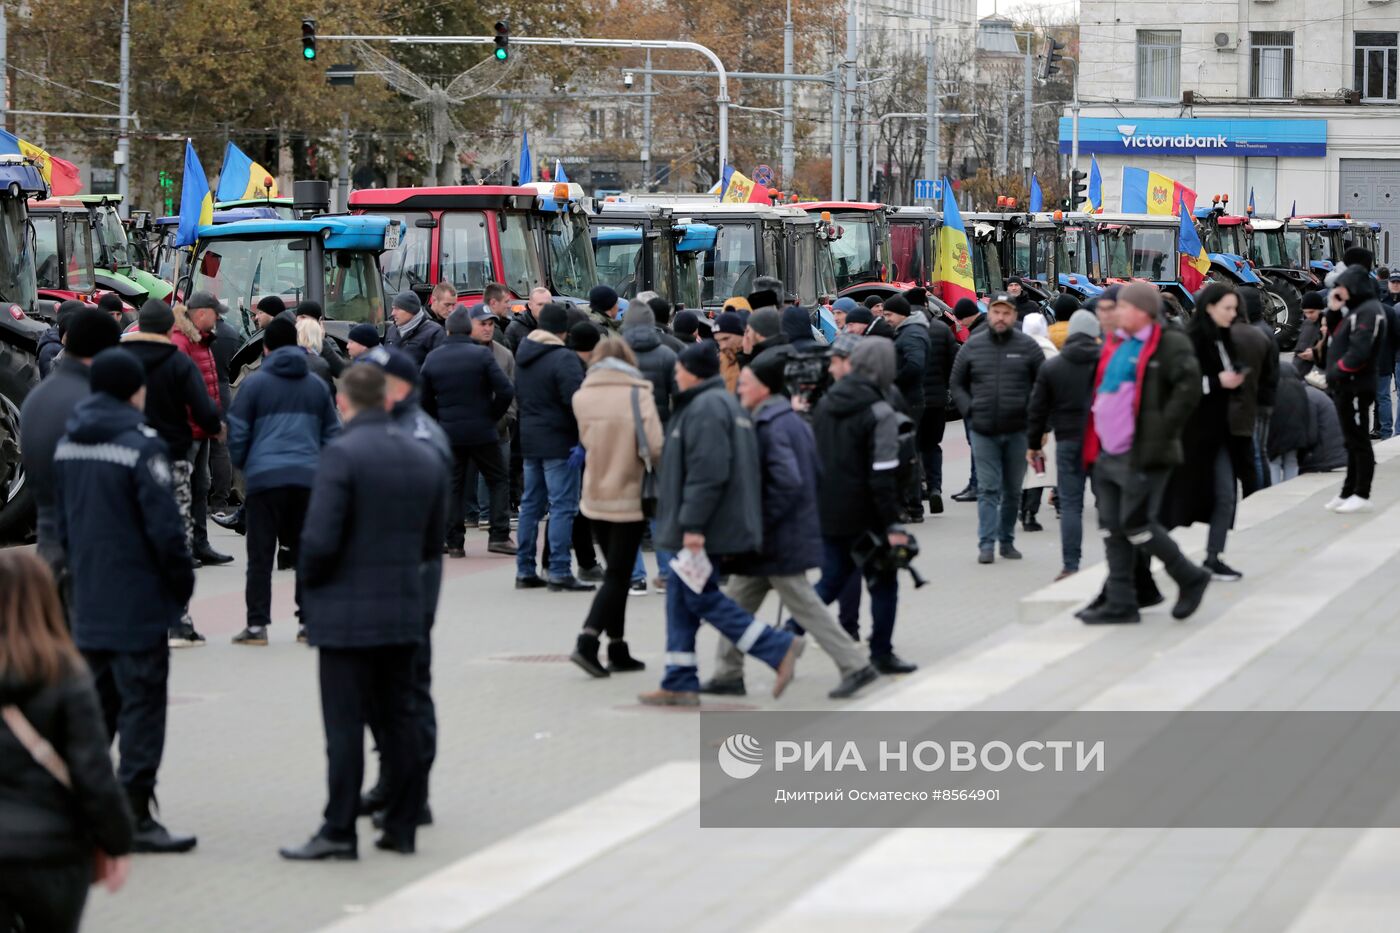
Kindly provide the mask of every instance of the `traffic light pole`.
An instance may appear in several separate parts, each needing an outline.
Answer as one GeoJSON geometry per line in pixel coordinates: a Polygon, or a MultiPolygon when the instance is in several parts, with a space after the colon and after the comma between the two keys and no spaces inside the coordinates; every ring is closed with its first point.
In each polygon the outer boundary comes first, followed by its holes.
{"type": "MultiPolygon", "coordinates": [[[[693,51],[705,56],[714,68],[719,81],[719,88],[716,100],[718,109],[718,163],[721,174],[727,162],[728,150],[728,72],[715,51],[701,44],[687,41],[527,36],[511,36],[509,42],[519,45],[554,46],[580,48],[613,48],[624,49],[693,51]]],[[[495,45],[496,36],[465,36],[343,35],[325,35],[318,38],[327,41],[357,41],[412,45],[495,45]]]]}

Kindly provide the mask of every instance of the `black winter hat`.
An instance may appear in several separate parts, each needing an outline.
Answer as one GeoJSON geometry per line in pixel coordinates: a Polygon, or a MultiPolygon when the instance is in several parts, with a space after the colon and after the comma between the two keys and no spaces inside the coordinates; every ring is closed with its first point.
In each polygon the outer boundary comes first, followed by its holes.
{"type": "Polygon", "coordinates": [[[889,314],[893,314],[903,317],[909,317],[912,313],[912,308],[908,300],[900,295],[896,295],[889,298],[884,301],[884,309],[889,314]]]}
{"type": "Polygon", "coordinates": [[[66,352],[75,358],[89,359],[106,349],[117,345],[120,339],[120,328],[110,315],[98,310],[84,308],[71,319],[68,324],[65,341],[66,352]]]}
{"type": "Polygon", "coordinates": [[[765,308],[776,308],[780,306],[781,300],[778,292],[771,289],[762,289],[749,294],[746,299],[753,311],[765,308]]]}
{"type": "Polygon", "coordinates": [[[746,325],[760,337],[767,340],[778,336],[782,328],[782,317],[774,308],[766,308],[752,312],[746,325]]]}
{"type": "Polygon", "coordinates": [[[347,337],[348,341],[357,343],[368,348],[378,347],[381,342],[379,334],[374,325],[366,323],[356,325],[349,330],[347,337]]]}
{"type": "Polygon", "coordinates": [[[870,295],[862,302],[867,309],[872,309],[882,304],[884,299],[878,295],[870,295]]]}
{"type": "Polygon", "coordinates": [[[274,317],[282,313],[287,310],[283,299],[277,295],[268,295],[259,300],[256,305],[256,310],[274,317]]]}
{"type": "Polygon", "coordinates": [[[927,290],[920,286],[916,286],[904,291],[903,296],[912,307],[927,307],[927,290]]]}
{"type": "Polygon", "coordinates": [[[1368,271],[1374,267],[1374,256],[1369,250],[1358,246],[1347,247],[1342,256],[1342,265],[1346,266],[1355,265],[1363,265],[1368,271]]]}
{"type": "Polygon", "coordinates": [[[786,394],[786,382],[785,377],[787,357],[778,351],[759,355],[748,368],[752,371],[753,375],[774,394],[786,394]]]}
{"type": "Polygon", "coordinates": [[[568,311],[563,305],[555,302],[550,302],[543,307],[538,316],[539,327],[547,333],[563,335],[568,331],[568,311]]]}
{"type": "Polygon", "coordinates": [[[138,315],[138,330],[143,333],[168,334],[173,328],[175,324],[175,318],[171,307],[165,302],[151,297],[142,306],[138,315]]]}
{"type": "Polygon", "coordinates": [[[601,340],[601,336],[596,326],[590,322],[580,322],[569,328],[567,341],[569,346],[577,352],[591,352],[601,340]]]}
{"type": "Polygon", "coordinates": [[[123,313],[125,309],[120,296],[113,292],[109,292],[104,294],[98,302],[98,309],[103,312],[110,314],[118,314],[123,313]]]}
{"type": "Polygon", "coordinates": [[[657,296],[647,300],[653,312],[657,324],[663,326],[669,323],[671,318],[672,305],[663,297],[657,296]]]}
{"type": "Polygon", "coordinates": [[[1322,291],[1309,291],[1302,296],[1301,305],[1301,309],[1314,309],[1321,310],[1325,308],[1326,304],[1322,291]]]}
{"type": "Polygon", "coordinates": [[[588,297],[589,308],[598,313],[608,314],[616,308],[618,301],[618,293],[608,285],[598,285],[590,290],[588,297]]]}
{"type": "Polygon", "coordinates": [[[1068,322],[1075,311],[1079,309],[1080,305],[1071,295],[1061,293],[1050,303],[1057,322],[1068,322]]]}
{"type": "Polygon", "coordinates": [[[94,357],[90,371],[90,385],[93,392],[102,392],[123,401],[127,401],[146,384],[145,369],[135,355],[119,347],[111,347],[100,352],[94,357]]]}
{"type": "Polygon", "coordinates": [[[295,314],[299,317],[309,317],[320,321],[323,317],[323,309],[320,303],[312,300],[303,300],[296,305],[295,314]]]}
{"type": "Polygon", "coordinates": [[[71,321],[87,306],[82,301],[69,299],[63,302],[58,307],[56,313],[56,321],[60,337],[66,334],[71,321]]]}
{"type": "Polygon", "coordinates": [[[295,325],[285,318],[279,316],[270,321],[263,331],[264,346],[269,351],[291,346],[297,346],[297,335],[295,325]]]}
{"type": "Polygon", "coordinates": [[[693,342],[699,326],[699,318],[694,312],[686,310],[676,315],[673,324],[673,332],[684,341],[693,342]]]}
{"type": "Polygon", "coordinates": [[[955,304],[953,308],[954,317],[960,321],[974,317],[981,313],[977,304],[973,299],[964,297],[959,299],[955,304]]]}
{"type": "Polygon", "coordinates": [[[868,326],[872,324],[874,320],[874,316],[871,310],[865,307],[860,307],[855,310],[847,312],[846,319],[847,324],[857,323],[858,324],[862,323],[868,326]]]}
{"type": "Polygon", "coordinates": [[[707,341],[702,341],[685,348],[678,356],[678,361],[683,368],[692,375],[701,379],[708,379],[718,374],[720,370],[720,363],[717,346],[713,342],[707,341]]]}

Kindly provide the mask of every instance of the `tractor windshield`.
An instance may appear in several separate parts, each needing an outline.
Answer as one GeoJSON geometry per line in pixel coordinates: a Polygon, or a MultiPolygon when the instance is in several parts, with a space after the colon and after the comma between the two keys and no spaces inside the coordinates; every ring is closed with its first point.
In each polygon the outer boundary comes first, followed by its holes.
{"type": "Polygon", "coordinates": [[[381,259],[385,291],[395,294],[410,289],[415,285],[429,285],[432,240],[431,217],[426,212],[386,213],[381,215],[399,223],[400,241],[397,247],[384,253],[381,259]]]}
{"type": "Polygon", "coordinates": [[[327,319],[364,323],[377,324],[383,321],[385,316],[385,303],[374,252],[359,250],[329,250],[325,253],[324,268],[324,308],[327,319]]]}
{"type": "Polygon", "coordinates": [[[258,301],[267,296],[278,295],[291,307],[301,300],[305,291],[305,264],[310,245],[305,237],[291,239],[269,238],[244,240],[216,239],[204,241],[194,263],[191,291],[206,291],[219,298],[229,307],[231,322],[239,331],[240,337],[246,340],[255,330],[251,315],[258,301]]]}
{"type": "Polygon", "coordinates": [[[1226,225],[1215,224],[1213,228],[1208,228],[1208,233],[1205,239],[1205,245],[1208,252],[1212,252],[1240,256],[1245,256],[1245,248],[1243,240],[1244,227],[1238,224],[1226,225]]]}
{"type": "Polygon", "coordinates": [[[834,219],[843,230],[841,237],[833,243],[832,250],[838,287],[842,289],[858,283],[881,281],[882,245],[879,241],[883,228],[871,212],[842,213],[834,219]]]}
{"type": "Polygon", "coordinates": [[[1178,232],[1175,228],[1159,227],[1140,227],[1133,232],[1132,277],[1158,282],[1175,280],[1177,276],[1176,247],[1178,232]]]}
{"type": "Polygon", "coordinates": [[[641,225],[636,223],[596,228],[595,233],[597,237],[594,247],[597,281],[613,288],[621,297],[628,298],[634,297],[644,276],[643,249],[644,237],[641,225]]]}
{"type": "Polygon", "coordinates": [[[1057,244],[1057,268],[1061,274],[1090,276],[1089,240],[1087,231],[1082,228],[1066,228],[1063,236],[1057,244]]]}
{"type": "Polygon", "coordinates": [[[125,228],[122,224],[116,205],[112,204],[102,204],[95,209],[95,225],[97,229],[99,254],[97,264],[105,269],[120,270],[131,266],[131,256],[125,228]]]}
{"type": "Polygon", "coordinates": [[[33,310],[37,298],[34,257],[30,250],[25,203],[21,199],[7,196],[0,199],[0,302],[16,304],[25,311],[33,310]]]}
{"type": "Polygon", "coordinates": [[[1283,229],[1269,231],[1254,231],[1252,240],[1253,244],[1252,258],[1256,264],[1262,267],[1287,268],[1297,268],[1298,264],[1295,256],[1290,255],[1285,243],[1285,234],[1283,229]]]}
{"type": "MultiPolygon", "coordinates": [[[[598,279],[591,241],[589,237],[587,221],[581,212],[558,212],[546,216],[544,221],[553,289],[556,294],[572,297],[585,297],[598,279]]],[[[519,294],[528,294],[528,289],[519,294]]]]}
{"type": "Polygon", "coordinates": [[[901,283],[906,282],[921,283],[927,280],[923,224],[898,223],[890,226],[892,281],[901,283]]]}
{"type": "Polygon", "coordinates": [[[671,297],[675,307],[696,308],[702,307],[701,294],[701,280],[706,252],[690,250],[676,253],[677,279],[677,293],[671,297]]]}
{"type": "Polygon", "coordinates": [[[756,228],[754,222],[730,223],[716,223],[717,230],[714,248],[706,252],[702,301],[704,305],[720,304],[729,297],[746,295],[752,292],[756,276],[757,250],[756,228]]]}

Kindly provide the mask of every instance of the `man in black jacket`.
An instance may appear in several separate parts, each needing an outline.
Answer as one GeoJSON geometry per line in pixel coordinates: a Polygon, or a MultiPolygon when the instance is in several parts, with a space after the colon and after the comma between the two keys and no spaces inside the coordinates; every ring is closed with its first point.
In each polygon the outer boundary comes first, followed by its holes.
{"type": "Polygon", "coordinates": [[[869,640],[871,662],[879,673],[900,674],[915,671],[917,666],[896,656],[892,643],[898,600],[898,582],[894,571],[858,566],[852,550],[871,539],[892,546],[908,541],[899,519],[898,471],[901,421],[913,428],[888,400],[897,363],[893,344],[883,337],[862,337],[848,356],[833,352],[829,366],[835,382],[814,410],[813,427],[821,464],[818,485],[818,507],[823,541],[822,572],[816,590],[827,605],[841,596],[855,573],[863,573],[871,600],[872,629],[869,640]]]}
{"type": "Polygon", "coordinates": [[[65,558],[56,533],[55,496],[53,466],[55,450],[75,407],[90,395],[89,368],[93,357],[103,350],[116,345],[120,337],[119,329],[111,317],[97,310],[83,309],[68,323],[64,353],[49,376],[31,391],[24,401],[20,417],[20,438],[25,474],[32,489],[37,508],[36,536],[38,553],[53,569],[61,587],[65,587],[65,558]]]}
{"type": "Polygon", "coordinates": [[[637,356],[637,366],[652,384],[657,411],[663,425],[669,420],[673,398],[677,392],[674,372],[677,354],[663,339],[663,333],[656,323],[654,312],[648,303],[635,299],[629,305],[623,319],[621,335],[637,356]]]}
{"type": "MultiPolygon", "coordinates": [[[[510,555],[516,553],[509,540],[509,476],[501,455],[497,425],[515,398],[515,388],[496,362],[491,350],[473,341],[471,311],[461,305],[449,315],[446,342],[429,353],[422,367],[422,404],[425,411],[440,421],[452,444],[454,459],[452,475],[452,505],[449,515],[446,544],[450,558],[465,558],[464,502],[469,465],[474,464],[486,480],[490,494],[490,527],[488,551],[510,555]]],[[[485,319],[493,316],[480,303],[474,311],[485,319]]]]}
{"type": "Polygon", "coordinates": [[[1375,402],[1377,383],[1376,361],[1383,341],[1387,339],[1385,311],[1377,298],[1373,280],[1367,268],[1352,264],[1339,275],[1328,299],[1333,308],[1344,308],[1342,320],[1328,340],[1327,378],[1341,423],[1348,455],[1346,477],[1339,495],[1327,504],[1327,509],[1343,514],[1372,511],[1370,497],[1375,461],[1369,438],[1370,408],[1375,402]]]}
{"type": "MultiPolygon", "coordinates": [[[[123,335],[121,345],[143,364],[146,374],[145,421],[167,445],[171,463],[175,495],[193,552],[193,464],[187,456],[193,441],[192,421],[207,434],[225,441],[226,435],[218,406],[209,395],[197,365],[177,348],[169,336],[175,325],[174,313],[167,303],[151,298],[141,308],[138,317],[138,331],[123,335]]],[[[187,612],[169,634],[169,647],[198,647],[206,643],[195,627],[187,612]]]]}
{"type": "Polygon", "coordinates": [[[410,354],[420,368],[429,353],[443,342],[445,336],[442,326],[432,319],[422,306],[421,301],[414,292],[406,290],[396,295],[392,302],[391,313],[392,321],[387,328],[384,341],[386,346],[397,347],[410,354]]]}
{"type": "Polygon", "coordinates": [[[1038,373],[1029,404],[1027,433],[1028,441],[1027,462],[1033,464],[1042,457],[1047,431],[1054,431],[1056,446],[1056,486],[1060,510],[1060,531],[1063,567],[1056,581],[1079,571],[1082,543],[1082,519],[1086,473],[1082,461],[1083,433],[1089,409],[1099,353],[1099,324],[1093,312],[1081,309],[1071,315],[1067,337],[1059,355],[1046,361],[1038,373]]]}
{"type": "Polygon", "coordinates": [[[735,398],[724,389],[716,345],[707,341],[686,348],[677,362],[675,377],[680,390],[669,426],[658,473],[658,508],[655,531],[656,547],[709,562],[712,570],[698,593],[672,571],[666,587],[667,645],[666,668],[660,689],[639,695],[642,704],[658,706],[695,706],[700,703],[695,640],[701,620],[708,621],[739,648],[767,663],[778,672],[772,695],[779,697],[792,677],[802,642],[791,633],[764,625],[719,590],[720,563],[758,553],[762,544],[761,472],[754,426],[735,398]]]}
{"type": "Polygon", "coordinates": [[[517,352],[516,387],[524,478],[517,533],[517,589],[548,588],[552,591],[593,591],[594,585],[580,582],[572,573],[571,552],[573,522],[580,497],[580,470],[569,459],[579,440],[571,399],[583,381],[585,370],[578,356],[562,339],[569,326],[567,309],[559,303],[549,303],[540,312],[539,327],[522,342],[517,352]],[[547,511],[549,516],[548,532],[550,557],[546,580],[536,575],[536,545],[538,526],[547,511]]]}
{"type": "Polygon", "coordinates": [[[1010,295],[1002,294],[991,299],[986,329],[971,335],[956,359],[951,379],[953,397],[969,426],[971,445],[977,463],[979,563],[988,564],[994,562],[994,546],[999,543],[1001,556],[1008,559],[1020,559],[1022,555],[1014,546],[1014,534],[1026,466],[1026,413],[1031,392],[1045,355],[1034,339],[1017,329],[1017,308],[1010,295]]]}
{"type": "Polygon", "coordinates": [[[56,537],[67,556],[72,578],[71,622],[74,641],[83,654],[102,700],[108,735],[118,739],[120,752],[119,776],[136,819],[135,852],[186,852],[196,845],[195,837],[173,835],[152,816],[151,808],[165,740],[169,666],[168,631],[178,624],[194,588],[193,562],[187,531],[173,494],[173,472],[166,445],[144,422],[141,410],[147,396],[146,371],[128,350],[113,347],[94,356],[90,372],[92,395],[77,405],[54,455],[56,537]]]}
{"type": "Polygon", "coordinates": [[[543,308],[553,300],[550,290],[539,285],[531,290],[525,308],[513,315],[505,330],[505,342],[513,353],[517,352],[522,341],[538,327],[538,317],[543,308]]]}
{"type": "Polygon", "coordinates": [[[942,470],[943,454],[941,446],[946,424],[949,381],[958,349],[958,343],[952,327],[944,316],[926,308],[925,313],[929,318],[928,329],[929,347],[925,362],[923,384],[924,412],[917,424],[917,442],[922,471],[923,490],[928,500],[930,514],[941,514],[945,508],[942,499],[942,470]]]}
{"type": "MultiPolygon", "coordinates": [[[[930,346],[929,328],[927,320],[921,312],[915,312],[907,299],[901,295],[895,295],[884,301],[885,317],[894,329],[894,345],[896,353],[896,370],[893,385],[901,394],[907,407],[907,413],[913,425],[917,426],[922,420],[925,407],[924,380],[930,346]]],[[[901,491],[902,517],[907,521],[922,522],[924,509],[920,493],[922,482],[921,470],[915,469],[901,476],[901,491]]]]}
{"type": "Polygon", "coordinates": [[[357,859],[356,825],[364,767],[364,732],[372,711],[380,718],[384,758],[393,762],[382,836],[375,847],[408,855],[415,850],[416,829],[426,795],[426,774],[414,686],[414,661],[423,637],[427,600],[423,564],[439,560],[444,531],[447,474],[437,455],[391,424],[386,406],[385,375],[375,366],[351,366],[342,380],[338,404],[347,426],[341,436],[325,448],[300,547],[298,573],[303,582],[306,622],[310,643],[320,650],[319,675],[328,762],[329,796],[321,829],[303,846],[279,850],[282,857],[293,860],[357,859]]]}

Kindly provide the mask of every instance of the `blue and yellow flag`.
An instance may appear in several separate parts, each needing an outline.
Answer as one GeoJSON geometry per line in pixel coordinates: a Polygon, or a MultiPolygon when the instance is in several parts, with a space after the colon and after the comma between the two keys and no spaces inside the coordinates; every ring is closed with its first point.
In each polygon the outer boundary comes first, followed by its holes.
{"type": "Polygon", "coordinates": [[[1039,183],[1037,175],[1033,172],[1031,182],[1029,200],[1029,211],[1034,213],[1043,211],[1043,192],[1039,183]]]}
{"type": "Polygon", "coordinates": [[[254,161],[231,141],[227,143],[214,200],[221,202],[268,197],[278,197],[276,179],[265,167],[254,161]]]}
{"type": "Polygon", "coordinates": [[[940,299],[950,306],[955,305],[959,299],[966,297],[975,301],[977,296],[969,241],[951,182],[944,177],[942,185],[942,199],[943,221],[937,236],[933,283],[934,290],[940,299]]]}
{"type": "Polygon", "coordinates": [[[213,211],[213,200],[206,176],[191,141],[187,139],[182,184],[178,226],[175,245],[181,247],[194,245],[197,239],[199,226],[212,223],[213,211]]]}

